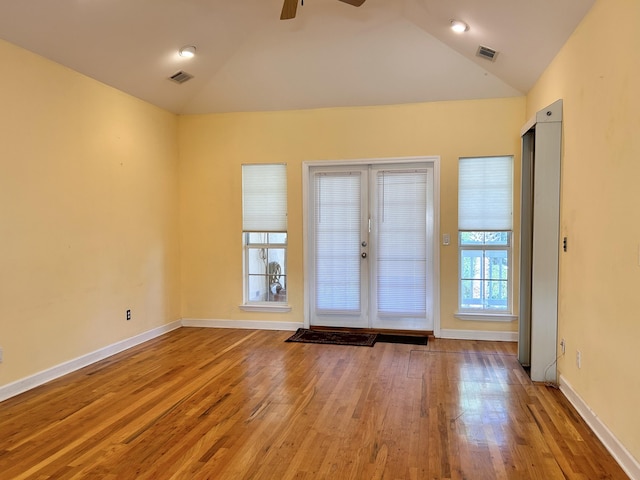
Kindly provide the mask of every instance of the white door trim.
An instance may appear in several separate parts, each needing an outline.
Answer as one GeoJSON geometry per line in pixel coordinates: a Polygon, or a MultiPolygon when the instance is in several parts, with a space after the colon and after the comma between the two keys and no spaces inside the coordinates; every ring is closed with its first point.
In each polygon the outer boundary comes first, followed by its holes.
{"type": "Polygon", "coordinates": [[[309,205],[309,175],[311,167],[330,166],[341,166],[370,164],[374,165],[378,164],[427,163],[433,165],[434,181],[434,207],[433,244],[433,275],[434,279],[433,294],[433,330],[436,337],[440,336],[440,228],[440,156],[413,156],[409,157],[375,158],[340,160],[319,160],[303,161],[302,166],[303,248],[303,264],[304,328],[310,328],[310,297],[309,240],[308,236],[309,228],[309,217],[308,213],[309,205]]]}

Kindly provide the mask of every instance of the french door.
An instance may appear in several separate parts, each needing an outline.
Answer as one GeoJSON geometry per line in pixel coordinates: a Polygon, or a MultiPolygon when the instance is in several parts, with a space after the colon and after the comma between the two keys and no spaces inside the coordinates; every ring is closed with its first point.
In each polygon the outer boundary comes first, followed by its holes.
{"type": "Polygon", "coordinates": [[[434,281],[433,254],[434,210],[434,175],[432,162],[402,164],[368,164],[317,166],[309,168],[308,228],[310,325],[386,329],[419,330],[433,330],[433,303],[434,281]]]}

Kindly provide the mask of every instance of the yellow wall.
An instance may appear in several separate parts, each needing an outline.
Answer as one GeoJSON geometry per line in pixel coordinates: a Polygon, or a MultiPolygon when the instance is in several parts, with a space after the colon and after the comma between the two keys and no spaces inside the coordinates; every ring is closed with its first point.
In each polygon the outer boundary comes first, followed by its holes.
{"type": "MultiPolygon", "coordinates": [[[[0,60],[12,74],[0,76],[0,239],[0,345],[5,351],[0,369],[1,386],[182,317],[238,320],[249,319],[302,322],[302,161],[432,155],[441,156],[440,232],[457,236],[457,159],[461,156],[513,154],[519,164],[519,130],[526,119],[558,98],[564,99],[564,125],[561,230],[569,238],[569,250],[560,257],[559,337],[567,340],[567,354],[557,362],[561,374],[637,460],[640,456],[640,384],[636,370],[640,320],[635,300],[640,292],[640,133],[640,33],[635,24],[640,15],[638,0],[599,0],[525,100],[521,98],[359,108],[188,116],[179,118],[0,40],[0,60]],[[238,307],[242,300],[241,207],[241,163],[287,162],[289,179],[289,291],[292,313],[274,315],[242,312],[238,307]],[[582,351],[582,369],[575,366],[576,349],[582,351]],[[126,322],[123,312],[133,310],[133,321],[126,322]]],[[[453,317],[457,301],[457,251],[455,245],[441,248],[441,325],[442,329],[516,330],[517,324],[463,322],[453,317]]]]}
{"type": "Polygon", "coordinates": [[[0,385],[4,385],[161,325],[179,319],[178,175],[177,117],[0,40],[0,59],[7,74],[0,76],[0,240],[0,345],[4,350],[4,361],[0,366],[0,385]],[[125,321],[125,309],[132,309],[133,320],[125,321]]]}
{"type": "Polygon", "coordinates": [[[640,315],[637,302],[640,292],[640,109],[640,31],[637,27],[640,11],[639,0],[599,0],[530,93],[527,100],[528,115],[561,97],[564,104],[561,230],[568,238],[568,252],[561,255],[559,297],[559,338],[566,338],[566,355],[558,361],[559,372],[634,456],[640,461],[640,375],[637,369],[639,359],[640,315]],[[576,367],[576,349],[582,352],[582,369],[576,367]]]}
{"type": "MultiPolygon", "coordinates": [[[[457,165],[459,156],[514,155],[516,167],[520,157],[520,130],[526,119],[524,98],[502,99],[389,106],[258,113],[244,113],[185,116],[179,118],[181,203],[182,315],[186,318],[241,320],[303,321],[302,161],[310,161],[436,155],[441,157],[440,233],[449,233],[453,241],[451,246],[441,248],[441,328],[446,329],[515,331],[518,323],[461,321],[453,317],[457,303],[457,165]],[[237,308],[242,303],[241,190],[241,163],[286,162],[288,166],[289,223],[288,278],[288,295],[292,310],[289,314],[249,313],[237,308]]],[[[514,211],[519,212],[517,191],[514,211]]]]}
{"type": "MultiPolygon", "coordinates": [[[[0,265],[0,346],[4,351],[4,361],[0,366],[0,387],[183,317],[215,319],[303,321],[301,164],[303,160],[368,158],[429,155],[441,155],[441,232],[457,236],[457,160],[459,156],[513,154],[519,159],[518,131],[525,118],[525,98],[378,107],[178,117],[1,40],[0,57],[13,75],[0,77],[2,168],[0,179],[0,265]],[[241,203],[241,168],[242,162],[287,162],[289,166],[289,290],[292,313],[277,315],[242,312],[238,307],[242,300],[241,203]],[[132,309],[133,321],[125,321],[125,309],[132,309]]],[[[516,330],[516,323],[464,322],[453,318],[457,300],[457,252],[455,244],[441,249],[441,327],[447,329],[516,330]]]]}
{"type": "MultiPolygon", "coordinates": [[[[559,372],[628,450],[640,460],[640,383],[636,372],[640,319],[635,300],[640,290],[640,160],[640,33],[635,24],[640,15],[638,0],[599,0],[527,97],[519,98],[374,107],[281,112],[224,114],[177,117],[0,40],[0,58],[13,74],[0,77],[0,167],[0,345],[5,351],[0,369],[1,386],[182,317],[207,319],[303,321],[302,161],[436,155],[441,157],[440,232],[457,236],[457,159],[461,156],[513,154],[519,165],[519,131],[525,120],[560,97],[564,100],[561,230],[569,238],[569,250],[560,257],[559,337],[567,341],[567,355],[558,361],[559,372]],[[289,179],[289,292],[292,311],[286,314],[247,313],[237,308],[242,302],[241,205],[241,163],[287,162],[289,179]],[[582,352],[582,369],[576,367],[576,350],[582,352]],[[133,310],[133,321],[126,322],[123,312],[133,310]]],[[[457,300],[457,249],[455,244],[441,248],[441,328],[516,331],[516,323],[465,322],[454,318],[457,300]]],[[[514,211],[520,210],[516,191],[514,211]]]]}

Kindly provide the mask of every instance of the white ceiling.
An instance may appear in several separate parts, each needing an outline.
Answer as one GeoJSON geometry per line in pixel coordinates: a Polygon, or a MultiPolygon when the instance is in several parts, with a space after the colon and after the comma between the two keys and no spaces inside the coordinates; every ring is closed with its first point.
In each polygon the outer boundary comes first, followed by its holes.
{"type": "Polygon", "coordinates": [[[359,8],[334,0],[305,0],[293,20],[280,21],[281,0],[7,0],[0,3],[0,37],[98,80],[175,113],[199,113],[299,109],[325,107],[374,105],[519,96],[526,94],[596,0],[368,0],[359,8]],[[475,55],[479,44],[500,51],[494,63],[475,55]],[[470,24],[470,31],[458,36],[448,28],[453,17],[470,24]],[[181,69],[195,76],[180,86],[167,78],[181,69]],[[176,51],[185,45],[196,45],[198,54],[192,59],[181,58],[176,51]]]}

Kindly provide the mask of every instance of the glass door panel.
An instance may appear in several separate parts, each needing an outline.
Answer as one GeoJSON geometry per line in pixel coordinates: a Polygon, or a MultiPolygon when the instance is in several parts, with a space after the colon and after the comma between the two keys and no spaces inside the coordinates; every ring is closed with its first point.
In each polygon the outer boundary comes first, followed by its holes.
{"type": "Polygon", "coordinates": [[[371,258],[373,283],[371,327],[386,329],[433,329],[427,323],[431,294],[431,252],[432,246],[428,240],[431,236],[432,213],[429,207],[432,194],[432,179],[427,168],[384,166],[372,168],[373,195],[372,204],[372,235],[375,240],[371,258]]]}
{"type": "Polygon", "coordinates": [[[313,171],[311,180],[312,200],[312,231],[313,285],[311,290],[312,304],[312,313],[311,324],[316,325],[354,327],[367,327],[367,285],[368,273],[361,250],[366,230],[363,220],[366,216],[366,199],[367,195],[366,168],[354,169],[339,169],[313,171]]]}

